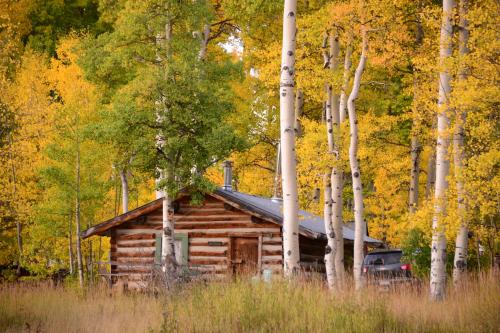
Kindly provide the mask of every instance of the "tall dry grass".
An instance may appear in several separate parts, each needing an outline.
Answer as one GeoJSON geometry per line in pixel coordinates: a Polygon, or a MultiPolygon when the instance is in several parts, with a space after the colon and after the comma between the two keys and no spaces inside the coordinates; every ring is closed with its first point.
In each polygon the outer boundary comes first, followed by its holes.
{"type": "Polygon", "coordinates": [[[413,288],[403,287],[388,293],[382,293],[373,287],[357,294],[350,289],[343,293],[329,293],[321,280],[296,281],[290,282],[276,280],[269,284],[245,279],[234,281],[188,284],[167,295],[152,295],[137,293],[125,295],[110,294],[106,289],[87,290],[85,294],[69,289],[53,289],[46,287],[6,286],[0,287],[0,332],[192,332],[413,332],[500,332],[500,285],[497,276],[482,276],[470,280],[462,287],[450,290],[445,301],[438,303],[430,302],[427,288],[413,288]]]}

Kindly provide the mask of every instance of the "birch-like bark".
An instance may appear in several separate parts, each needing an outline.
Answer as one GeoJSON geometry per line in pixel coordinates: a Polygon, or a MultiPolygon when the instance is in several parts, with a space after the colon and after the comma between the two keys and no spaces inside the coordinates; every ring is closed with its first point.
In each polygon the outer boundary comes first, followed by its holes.
{"type": "MultiPolygon", "coordinates": [[[[162,261],[162,270],[166,273],[168,278],[174,277],[175,269],[177,265],[175,258],[175,245],[173,216],[172,203],[172,199],[167,191],[163,190],[161,194],[163,198],[162,203],[162,251],[161,255],[162,261]]],[[[171,21],[167,20],[165,27],[165,54],[167,65],[165,69],[165,75],[168,80],[169,78],[169,68],[168,63],[171,57],[172,25],[171,21]]],[[[166,179],[170,184],[173,180],[173,175],[167,173],[166,170],[161,170],[161,177],[166,179]]],[[[157,141],[157,145],[161,148],[164,143],[164,139],[160,134],[157,141]]],[[[160,124],[164,121],[163,117],[159,117],[160,124]]]]}
{"type": "Polygon", "coordinates": [[[80,162],[80,148],[79,143],[77,138],[76,164],[76,189],[75,212],[76,236],[77,267],[78,271],[78,277],[80,288],[83,288],[84,277],[83,274],[83,262],[81,246],[81,235],[80,237],[81,229],[81,207],[80,188],[81,178],[80,171],[81,167],[80,162]]]}
{"type": "Polygon", "coordinates": [[[198,57],[202,61],[206,59],[207,53],[207,49],[210,36],[210,24],[205,24],[201,36],[201,45],[198,57]]]}
{"type": "Polygon", "coordinates": [[[358,66],[355,73],[353,85],[348,101],[347,105],[349,117],[350,131],[350,139],[349,156],[352,178],[352,182],[354,198],[354,209],[355,231],[354,243],[353,270],[356,291],[361,289],[363,284],[361,272],[364,255],[363,253],[364,247],[364,236],[366,233],[366,225],[363,216],[364,212],[362,186],[361,176],[357,153],[358,151],[358,128],[355,107],[355,101],[358,97],[362,75],[365,67],[367,56],[367,43],[366,28],[362,26],[362,50],[358,66]]]}
{"type": "MultiPolygon", "coordinates": [[[[338,218],[338,212],[339,208],[338,193],[339,184],[336,182],[338,178],[332,176],[337,172],[339,161],[339,95],[333,91],[333,85],[328,87],[327,105],[325,113],[327,125],[328,151],[332,157],[332,166],[328,173],[324,175],[325,193],[325,212],[328,216],[325,215],[325,227],[328,243],[325,253],[325,261],[327,276],[328,287],[332,289],[338,284],[337,279],[336,255],[338,250],[338,238],[342,238],[342,242],[341,246],[343,246],[342,229],[339,233],[338,218]],[[332,195],[332,185],[336,190],[335,196],[332,195]],[[335,211],[335,216],[332,215],[335,211]],[[328,218],[328,225],[326,218],[328,218]]],[[[338,66],[339,46],[338,35],[332,33],[329,37],[330,50],[329,51],[329,68],[333,75],[338,66]]]]}
{"type": "Polygon", "coordinates": [[[283,199],[283,239],[284,261],[284,274],[289,277],[300,268],[300,264],[298,233],[298,199],[296,165],[295,140],[294,119],[294,86],[295,64],[296,18],[297,0],[284,0],[282,61],[280,79],[280,124],[282,159],[282,177],[283,199]]]}
{"type": "MultiPolygon", "coordinates": [[[[419,138],[420,128],[420,121],[418,120],[420,113],[420,103],[418,94],[419,88],[418,72],[413,68],[413,113],[411,137],[411,165],[410,176],[409,199],[409,210],[410,214],[415,213],[418,208],[419,198],[419,185],[420,163],[420,155],[422,149],[419,138]]],[[[417,12],[415,47],[416,51],[420,50],[423,40],[423,30],[419,14],[417,12]]],[[[420,12],[422,4],[422,1],[418,1],[418,11],[420,12]]]]}
{"type": "Polygon", "coordinates": [[[162,203],[162,215],[163,219],[162,228],[162,255],[163,271],[171,274],[177,265],[175,258],[175,250],[174,227],[173,218],[172,201],[168,193],[166,191],[162,203]]]}
{"type": "Polygon", "coordinates": [[[74,263],[73,248],[72,221],[72,217],[73,216],[69,215],[68,224],[68,245],[69,263],[69,267],[70,275],[73,276],[74,272],[74,263]]]}
{"type": "Polygon", "coordinates": [[[349,83],[350,71],[352,63],[351,61],[352,51],[351,43],[352,39],[350,36],[348,43],[346,47],[344,62],[343,80],[340,97],[339,111],[340,113],[340,123],[343,123],[346,117],[347,96],[347,92],[349,83]]]}
{"type": "MultiPolygon", "coordinates": [[[[418,207],[419,191],[419,184],[420,162],[420,156],[421,148],[418,137],[418,133],[412,133],[411,142],[411,166],[410,177],[409,200],[409,211],[411,214],[415,213],[418,207]]],[[[415,124],[415,120],[413,123],[415,124]]]]}
{"type": "Polygon", "coordinates": [[[280,184],[281,174],[281,146],[279,142],[277,145],[276,163],[275,168],[275,174],[273,190],[273,198],[277,199],[282,197],[281,194],[280,188],[281,188],[280,184]]]}
{"type": "MultiPolygon", "coordinates": [[[[435,147],[431,147],[432,151],[430,153],[427,165],[426,191],[425,193],[426,201],[430,198],[435,187],[436,173],[436,152],[435,147]]],[[[435,129],[435,127],[432,128],[435,129]]]]}
{"type": "Polygon", "coordinates": [[[437,128],[436,165],[436,174],[434,214],[432,222],[431,270],[430,275],[430,295],[432,300],[440,300],[444,298],[446,285],[446,244],[445,227],[443,223],[443,218],[446,213],[446,193],[448,189],[449,161],[448,155],[449,145],[449,120],[448,116],[449,108],[449,97],[451,90],[451,78],[449,73],[445,68],[447,60],[451,57],[452,53],[453,13],[455,5],[454,0],[443,0],[443,9],[440,44],[440,62],[441,70],[439,76],[439,86],[437,128]]]}
{"type": "Polygon", "coordinates": [[[304,96],[302,90],[298,89],[297,90],[295,101],[295,120],[294,126],[296,133],[296,137],[301,137],[302,135],[302,127],[300,121],[300,117],[301,117],[303,113],[304,101],[304,96]]]}
{"type": "Polygon", "coordinates": [[[119,172],[121,181],[122,197],[122,213],[124,213],[128,212],[129,208],[129,192],[127,175],[127,171],[125,168],[121,168],[119,172]]]}
{"type": "MultiPolygon", "coordinates": [[[[454,162],[458,207],[458,216],[460,225],[455,244],[453,279],[454,284],[457,285],[462,281],[467,268],[468,242],[468,222],[466,216],[465,192],[463,178],[463,174],[465,155],[464,147],[465,125],[467,114],[466,110],[460,109],[456,111],[454,137],[454,162]]],[[[458,76],[458,80],[463,82],[467,80],[468,72],[467,66],[463,65],[463,57],[469,53],[468,44],[468,39],[469,35],[467,18],[468,8],[468,0],[460,0],[459,7],[460,22],[459,25],[459,43],[460,71],[458,76]]]]}
{"type": "Polygon", "coordinates": [[[331,195],[332,203],[332,222],[335,239],[335,271],[337,280],[336,282],[339,287],[343,285],[345,272],[344,265],[344,250],[343,227],[343,172],[340,155],[341,136],[340,133],[340,121],[339,108],[332,108],[332,119],[334,142],[333,152],[334,162],[331,171],[331,181],[332,191],[331,195]]]}
{"type": "Polygon", "coordinates": [[[327,236],[327,244],[325,250],[325,258],[324,256],[328,288],[332,291],[335,287],[336,282],[335,263],[335,255],[336,249],[335,234],[332,223],[332,199],[331,201],[332,190],[330,182],[329,175],[325,173],[324,178],[324,219],[325,229],[327,236]]]}
{"type": "Polygon", "coordinates": [[[325,112],[325,116],[327,133],[327,141],[328,153],[332,155],[334,148],[333,134],[332,117],[332,102],[333,98],[332,87],[331,85],[327,85],[326,88],[327,96],[325,112]]]}

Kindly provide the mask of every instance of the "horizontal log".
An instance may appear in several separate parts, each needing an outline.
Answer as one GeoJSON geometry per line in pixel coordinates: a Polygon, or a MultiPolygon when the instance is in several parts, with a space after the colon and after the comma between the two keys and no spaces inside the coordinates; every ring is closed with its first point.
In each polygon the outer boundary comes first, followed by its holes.
{"type": "Polygon", "coordinates": [[[234,221],[232,220],[241,221],[252,222],[250,216],[246,215],[236,215],[220,214],[216,215],[210,214],[212,215],[193,216],[195,215],[178,215],[174,216],[174,222],[185,222],[208,221],[215,221],[219,220],[224,221],[234,221]]]}
{"type": "Polygon", "coordinates": [[[115,245],[118,247],[125,248],[144,247],[154,247],[156,243],[156,241],[139,241],[129,242],[125,242],[121,241],[123,242],[119,242],[115,245]]]}
{"type": "Polygon", "coordinates": [[[209,242],[221,242],[223,247],[228,245],[229,239],[228,237],[223,237],[217,238],[213,237],[215,238],[188,238],[189,242],[189,245],[198,246],[209,246],[209,242]]]}
{"type": "Polygon", "coordinates": [[[282,245],[282,241],[280,240],[275,241],[267,240],[263,240],[263,245],[282,245]]]}
{"type": "Polygon", "coordinates": [[[204,271],[223,270],[228,270],[228,265],[226,264],[222,264],[222,262],[218,262],[214,264],[197,264],[189,263],[189,269],[195,270],[198,271],[204,271]]]}
{"type": "Polygon", "coordinates": [[[220,256],[202,255],[203,256],[195,255],[189,255],[189,260],[214,260],[220,262],[226,262],[227,260],[227,256],[223,255],[224,256],[220,256]]]}
{"type": "Polygon", "coordinates": [[[282,256],[282,251],[281,249],[279,250],[263,250],[262,253],[263,256],[269,256],[278,255],[282,256]]]}
{"type": "Polygon", "coordinates": [[[190,250],[189,255],[190,258],[198,256],[199,257],[227,257],[227,251],[221,252],[205,252],[191,251],[190,250]]]}
{"type": "Polygon", "coordinates": [[[279,245],[273,245],[263,244],[262,250],[263,249],[265,251],[281,251],[283,249],[281,244],[279,245]]]}
{"type": "Polygon", "coordinates": [[[154,264],[154,257],[129,257],[125,258],[121,257],[118,257],[116,261],[118,264],[123,263],[133,263],[150,264],[154,264]]]}
{"type": "Polygon", "coordinates": [[[222,253],[228,250],[228,247],[226,246],[190,246],[189,249],[190,252],[205,252],[216,253],[214,252],[222,253]]]}
{"type": "Polygon", "coordinates": [[[183,209],[176,213],[176,216],[181,217],[193,217],[214,216],[218,216],[223,215],[232,216],[251,217],[247,214],[242,212],[237,211],[233,211],[227,210],[223,208],[202,208],[200,209],[183,209]]]}
{"type": "Polygon", "coordinates": [[[282,253],[277,255],[263,255],[263,260],[267,260],[282,259],[283,257],[282,253]]]}
{"type": "MultiPolygon", "coordinates": [[[[113,252],[112,254],[112,258],[114,257],[118,258],[119,257],[141,257],[145,258],[150,257],[154,257],[154,255],[155,251],[143,251],[141,252],[113,252]]],[[[110,259],[113,260],[115,259],[110,259]]]]}
{"type": "Polygon", "coordinates": [[[221,263],[221,261],[220,260],[206,259],[193,259],[189,258],[189,265],[217,265],[221,263]]]}
{"type": "Polygon", "coordinates": [[[124,226],[120,226],[119,230],[133,230],[137,229],[154,230],[161,230],[162,228],[162,223],[148,223],[146,224],[135,224],[124,226]]]}
{"type": "Polygon", "coordinates": [[[209,223],[188,223],[179,225],[174,223],[175,228],[178,229],[229,229],[233,228],[244,229],[259,229],[259,227],[264,228],[270,228],[275,227],[271,224],[262,224],[244,223],[246,222],[241,223],[237,223],[231,222],[232,223],[224,222],[213,222],[209,223]]]}
{"type": "Polygon", "coordinates": [[[263,258],[262,260],[262,264],[265,265],[271,265],[275,264],[278,265],[282,265],[282,259],[267,259],[263,258]]]}
{"type": "Polygon", "coordinates": [[[188,235],[190,240],[194,238],[225,238],[229,237],[229,233],[225,232],[220,232],[208,233],[210,232],[189,231],[188,235]]]}
{"type": "Polygon", "coordinates": [[[181,211],[185,209],[191,209],[210,208],[215,208],[224,209],[224,206],[222,202],[217,202],[213,201],[215,202],[205,202],[201,205],[197,206],[196,205],[180,203],[180,209],[181,211]]]}
{"type": "Polygon", "coordinates": [[[217,270],[199,270],[193,269],[191,270],[197,273],[197,274],[204,275],[221,275],[225,276],[229,274],[229,272],[227,269],[217,270]]]}
{"type": "Polygon", "coordinates": [[[117,235],[116,238],[117,241],[124,240],[142,240],[155,239],[155,234],[153,233],[139,233],[135,234],[129,234],[117,235]]]}
{"type": "Polygon", "coordinates": [[[111,247],[111,249],[115,250],[126,251],[132,251],[145,249],[148,250],[154,250],[155,248],[154,244],[151,244],[154,246],[143,246],[145,247],[137,246],[132,247],[130,246],[124,246],[117,244],[112,244],[111,247]]]}
{"type": "Polygon", "coordinates": [[[272,235],[267,234],[263,235],[263,242],[282,242],[282,238],[280,233],[275,233],[277,234],[270,234],[272,235]]]}
{"type": "Polygon", "coordinates": [[[158,232],[155,228],[151,228],[131,229],[123,229],[117,228],[115,231],[117,235],[118,236],[135,234],[148,233],[149,233],[153,234],[158,232]]]}
{"type": "Polygon", "coordinates": [[[186,222],[181,222],[173,224],[176,230],[192,229],[194,230],[206,228],[214,229],[229,228],[258,228],[259,226],[247,221],[225,221],[220,220],[216,221],[208,221],[186,222]]]}

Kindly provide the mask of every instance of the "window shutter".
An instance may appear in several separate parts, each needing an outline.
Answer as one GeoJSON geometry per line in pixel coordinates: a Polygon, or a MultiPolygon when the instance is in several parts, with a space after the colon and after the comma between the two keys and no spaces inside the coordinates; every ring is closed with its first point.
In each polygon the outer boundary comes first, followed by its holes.
{"type": "Polygon", "coordinates": [[[157,265],[161,265],[161,261],[162,245],[162,237],[161,232],[160,234],[156,234],[155,240],[155,258],[154,263],[157,265]]]}

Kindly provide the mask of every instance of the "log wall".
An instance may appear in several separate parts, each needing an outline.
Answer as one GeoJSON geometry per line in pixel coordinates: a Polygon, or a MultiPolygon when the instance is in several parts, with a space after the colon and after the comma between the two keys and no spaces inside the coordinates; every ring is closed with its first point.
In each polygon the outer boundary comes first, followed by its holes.
{"type": "MultiPolygon", "coordinates": [[[[282,246],[281,227],[277,224],[264,221],[232,207],[217,199],[207,196],[201,205],[191,205],[189,198],[180,199],[176,202],[177,206],[173,217],[176,234],[187,234],[188,240],[188,267],[202,274],[208,274],[220,277],[226,275],[231,271],[230,256],[230,249],[231,237],[246,236],[259,238],[259,265],[261,269],[271,269],[276,272],[281,271],[282,267],[282,246]]],[[[156,234],[161,234],[162,224],[162,211],[160,209],[132,221],[127,222],[113,229],[111,236],[111,248],[112,274],[127,275],[129,288],[139,288],[145,285],[150,278],[155,256],[155,240],[156,234]]]]}

